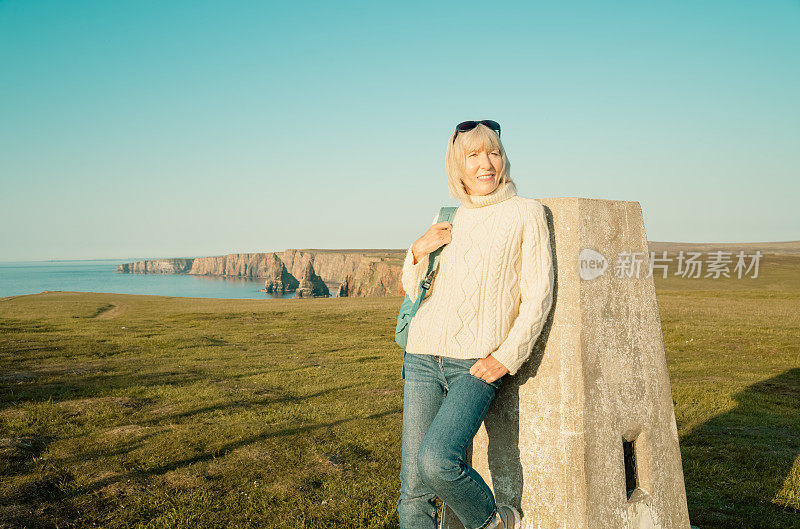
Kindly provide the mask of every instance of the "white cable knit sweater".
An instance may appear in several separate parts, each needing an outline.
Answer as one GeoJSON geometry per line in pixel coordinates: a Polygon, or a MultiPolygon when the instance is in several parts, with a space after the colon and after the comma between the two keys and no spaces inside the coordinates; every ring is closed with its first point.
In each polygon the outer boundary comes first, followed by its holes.
{"type": "MultiPolygon", "coordinates": [[[[427,354],[466,359],[487,357],[490,353],[514,375],[529,356],[551,307],[554,277],[549,234],[542,204],[536,200],[517,196],[513,184],[500,184],[490,195],[468,197],[457,210],[452,223],[452,241],[441,250],[438,270],[428,292],[410,323],[406,352],[414,354],[427,354]]],[[[424,256],[415,266],[410,246],[403,265],[402,282],[404,290],[414,300],[418,294],[420,283],[428,269],[429,255],[424,256]]],[[[437,212],[431,224],[439,218],[437,212]]]]}

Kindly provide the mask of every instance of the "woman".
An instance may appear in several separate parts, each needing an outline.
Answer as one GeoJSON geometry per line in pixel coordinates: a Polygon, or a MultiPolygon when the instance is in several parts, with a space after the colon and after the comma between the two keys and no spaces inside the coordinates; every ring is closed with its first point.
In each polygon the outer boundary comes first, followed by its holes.
{"type": "Polygon", "coordinates": [[[451,194],[461,202],[451,224],[434,220],[432,226],[409,247],[402,270],[403,289],[415,300],[428,266],[428,255],[443,245],[437,274],[410,324],[403,362],[404,396],[400,498],[397,504],[401,529],[433,529],[436,524],[436,496],[452,509],[467,529],[518,528],[521,514],[512,506],[496,504],[491,490],[478,473],[465,462],[467,451],[505,374],[514,375],[529,356],[552,303],[553,275],[549,233],[542,204],[535,200],[518,196],[509,174],[510,165],[500,139],[500,126],[494,120],[461,122],[450,137],[446,154],[446,175],[451,194]]]}

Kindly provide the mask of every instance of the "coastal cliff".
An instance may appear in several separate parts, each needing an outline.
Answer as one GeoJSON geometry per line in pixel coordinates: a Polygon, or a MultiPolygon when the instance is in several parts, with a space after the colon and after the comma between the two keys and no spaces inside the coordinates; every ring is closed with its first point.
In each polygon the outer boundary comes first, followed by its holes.
{"type": "Polygon", "coordinates": [[[146,260],[118,265],[117,272],[126,273],[184,274],[257,279],[264,279],[266,292],[275,293],[295,292],[295,297],[318,297],[331,295],[327,284],[335,284],[340,286],[338,295],[342,297],[389,296],[402,295],[401,269],[406,250],[308,250],[288,249],[282,252],[260,253],[241,253],[207,257],[146,260]]]}
{"type": "Polygon", "coordinates": [[[252,278],[262,278],[271,277],[271,273],[282,266],[281,259],[274,253],[239,253],[220,256],[195,258],[189,274],[198,275],[230,276],[252,278]]]}
{"type": "Polygon", "coordinates": [[[190,258],[176,258],[172,259],[160,259],[139,261],[132,263],[121,264],[117,266],[117,272],[124,273],[132,273],[173,274],[185,274],[191,271],[194,259],[190,258]]]}

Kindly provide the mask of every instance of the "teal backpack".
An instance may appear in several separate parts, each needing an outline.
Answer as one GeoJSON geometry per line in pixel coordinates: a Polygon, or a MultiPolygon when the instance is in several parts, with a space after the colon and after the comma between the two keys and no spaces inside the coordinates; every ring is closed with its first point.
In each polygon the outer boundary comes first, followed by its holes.
{"type": "MultiPolygon", "coordinates": [[[[419,293],[416,300],[411,300],[407,293],[402,303],[397,320],[395,335],[396,343],[405,351],[410,322],[418,309],[430,286],[438,267],[440,253],[444,247],[444,245],[430,253],[428,268],[425,278],[421,281],[419,293]]],[[[441,222],[446,221],[451,223],[457,209],[457,207],[441,207],[437,222],[441,222]]]]}

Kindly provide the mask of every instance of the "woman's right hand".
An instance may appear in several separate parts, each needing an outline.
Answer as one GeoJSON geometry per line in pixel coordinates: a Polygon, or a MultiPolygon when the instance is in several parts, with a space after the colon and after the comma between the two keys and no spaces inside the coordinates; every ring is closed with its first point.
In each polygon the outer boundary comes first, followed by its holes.
{"type": "Polygon", "coordinates": [[[432,225],[427,232],[414,242],[411,249],[414,259],[413,264],[417,264],[424,256],[434,251],[440,247],[451,242],[452,237],[451,234],[452,225],[447,221],[443,221],[432,225]]]}

